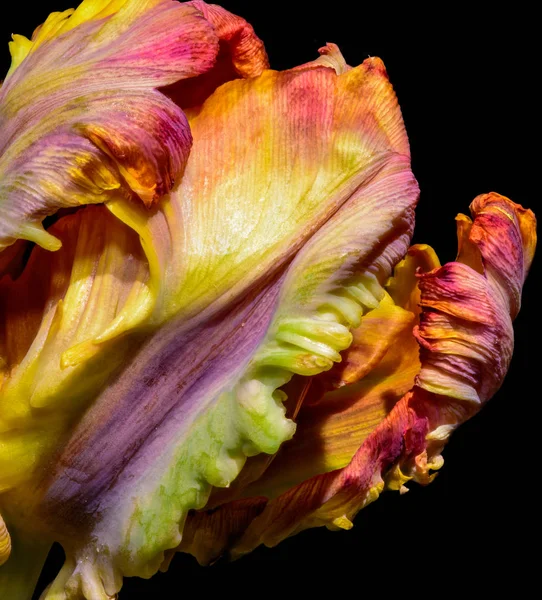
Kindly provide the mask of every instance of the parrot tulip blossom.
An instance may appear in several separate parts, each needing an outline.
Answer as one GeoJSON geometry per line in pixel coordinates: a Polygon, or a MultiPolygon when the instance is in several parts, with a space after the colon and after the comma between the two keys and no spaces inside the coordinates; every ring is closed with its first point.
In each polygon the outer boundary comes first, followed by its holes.
{"type": "Polygon", "coordinates": [[[400,110],[382,61],[372,57],[352,69],[334,44],[327,44],[315,61],[283,72],[270,70],[263,45],[246,21],[202,0],[84,0],[77,9],[52,14],[30,39],[14,34],[10,47],[13,62],[0,91],[0,564],[0,596],[29,598],[51,543],[60,541],[66,553],[66,564],[42,596],[45,600],[114,598],[126,576],[150,577],[180,551],[192,553],[204,565],[223,555],[240,556],[263,543],[271,546],[307,527],[351,528],[354,515],[386,489],[405,491],[408,480],[429,483],[443,463],[441,451],[453,430],[479,410],[501,385],[512,355],[514,320],[535,247],[535,222],[532,212],[495,193],[478,196],[471,205],[471,217],[457,216],[458,252],[456,261],[441,266],[431,247],[411,244],[418,191],[400,110]]]}

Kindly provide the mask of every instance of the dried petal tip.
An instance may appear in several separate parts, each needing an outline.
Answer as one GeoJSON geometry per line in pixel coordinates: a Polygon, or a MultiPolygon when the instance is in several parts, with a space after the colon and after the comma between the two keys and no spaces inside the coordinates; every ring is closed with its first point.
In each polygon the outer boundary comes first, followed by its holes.
{"type": "Polygon", "coordinates": [[[333,43],[326,43],[326,45],[318,50],[320,57],[314,61],[314,63],[333,68],[338,75],[345,73],[353,67],[348,66],[345,60],[337,45],[333,43]]]}

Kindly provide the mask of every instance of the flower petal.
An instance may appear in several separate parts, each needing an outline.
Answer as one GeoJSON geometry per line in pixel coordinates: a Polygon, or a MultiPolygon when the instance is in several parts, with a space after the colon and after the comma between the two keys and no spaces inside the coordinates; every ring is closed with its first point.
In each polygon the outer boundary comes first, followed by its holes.
{"type": "MultiPolygon", "coordinates": [[[[347,467],[326,473],[326,463],[318,459],[315,448],[297,452],[298,440],[303,438],[303,415],[314,408],[309,402],[300,410],[297,437],[283,448],[261,479],[238,493],[245,497],[194,515],[195,522],[214,538],[216,543],[191,535],[179,548],[194,554],[203,562],[215,559],[228,548],[234,556],[248,552],[261,543],[270,546],[308,527],[324,525],[330,528],[350,529],[355,513],[378,497],[383,488],[406,490],[404,483],[411,479],[428,484],[434,476],[430,472],[443,466],[440,452],[454,429],[478,410],[479,405],[493,394],[501,383],[509,363],[512,343],[511,319],[534,249],[534,216],[529,212],[496,193],[477,197],[471,207],[475,219],[466,242],[478,248],[483,258],[484,274],[460,262],[450,263],[420,276],[420,326],[416,330],[416,337],[421,346],[421,369],[414,386],[393,408],[386,418],[364,440],[347,467]],[[247,528],[243,512],[244,503],[249,507],[258,506],[257,514],[247,528]],[[236,517],[228,534],[223,531],[230,511],[235,511],[236,517]],[[312,463],[316,458],[320,474],[311,477],[312,463]],[[292,472],[307,479],[296,485],[292,472]],[[287,467],[297,461],[305,466],[287,467]],[[274,492],[289,488],[276,498],[274,492]]],[[[333,437],[333,427],[325,428],[325,419],[321,441],[325,452],[337,451],[341,447],[327,444],[326,435],[333,437]]],[[[369,386],[360,396],[359,402],[370,401],[373,390],[369,386]]],[[[396,279],[402,280],[410,270],[403,265],[397,270],[396,279]]],[[[463,218],[459,220],[460,247],[465,245],[463,218]]],[[[343,388],[347,393],[373,376],[373,372],[356,384],[343,388]]],[[[350,429],[338,433],[348,440],[350,429]]],[[[330,413],[329,418],[340,422],[340,417],[330,413]]],[[[371,414],[359,414],[369,422],[371,414]]],[[[194,531],[189,519],[186,530],[194,531]]],[[[397,280],[389,288],[397,290],[397,280]]],[[[357,426],[362,431],[363,419],[357,426]]]]}
{"type": "MultiPolygon", "coordinates": [[[[462,262],[450,263],[422,277],[420,283],[423,312],[415,334],[421,346],[423,365],[416,384],[428,391],[475,403],[486,402],[500,386],[510,363],[513,347],[512,319],[517,315],[520,305],[521,290],[532,260],[536,238],[533,213],[494,193],[477,197],[470,207],[474,218],[467,240],[472,247],[471,256],[477,248],[483,270],[482,274],[462,262]]],[[[460,225],[460,240],[465,236],[460,225]]]]}
{"type": "MultiPolygon", "coordinates": [[[[194,554],[202,565],[215,560],[242,537],[250,522],[263,511],[268,501],[316,475],[344,467],[348,464],[363,442],[386,416],[400,397],[411,388],[419,370],[418,347],[411,333],[415,315],[395,304],[386,292],[376,307],[366,313],[353,333],[353,344],[341,354],[343,361],[311,381],[309,391],[305,390],[296,423],[296,434],[271,460],[258,456],[250,459],[238,479],[227,489],[214,489],[205,510],[189,515],[178,550],[194,554]]],[[[414,246],[407,257],[396,268],[394,277],[387,286],[396,296],[399,282],[403,305],[411,305],[419,296],[416,274],[417,269],[429,270],[435,266],[435,255],[428,246],[414,246]]],[[[288,388],[288,405],[295,399],[295,391],[288,388]]]]}
{"type": "Polygon", "coordinates": [[[172,188],[175,177],[181,173],[189,153],[191,139],[187,119],[177,105],[153,89],[205,72],[212,66],[217,50],[217,40],[211,26],[195,8],[166,0],[130,0],[110,2],[87,0],[73,13],[53,14],[43,27],[36,32],[27,54],[21,62],[21,52],[16,52],[18,66],[10,72],[0,91],[0,250],[19,238],[31,240],[50,250],[57,250],[60,242],[42,229],[41,220],[61,208],[104,202],[120,192],[127,197],[138,196],[148,205],[172,188]]]}
{"type": "Polygon", "coordinates": [[[215,28],[215,32],[219,39],[219,51],[214,67],[207,72],[192,79],[179,81],[161,90],[183,109],[194,109],[200,107],[216,88],[228,81],[239,78],[247,78],[259,76],[269,65],[263,43],[256,35],[251,25],[242,18],[231,13],[218,5],[208,4],[200,0],[196,0],[187,3],[200,11],[204,16],[215,28]]]}
{"type": "Polygon", "coordinates": [[[55,467],[32,488],[32,498],[39,503],[36,513],[65,545],[69,557],[57,585],[91,588],[103,580],[108,595],[117,592],[121,575],[151,575],[162,563],[164,550],[178,546],[181,528],[189,509],[205,506],[212,486],[225,487],[237,476],[247,457],[262,452],[272,454],[293,434],[294,424],[285,417],[284,392],[276,390],[295,374],[309,376],[329,369],[352,340],[349,330],[384,292],[382,286],[409,244],[418,189],[410,169],[408,148],[399,110],[380,61],[372,59],[340,76],[326,66],[282,73],[266,72],[256,79],[232,81],[216,90],[190,122],[195,142],[182,180],[175,191],[148,212],[139,204],[118,199],[107,207],[140,234],[148,257],[151,277],[163,287],[148,327],[162,327],[137,349],[130,364],[97,396],[61,449],[55,467]],[[247,139],[262,135],[260,147],[250,151],[247,139]]]}
{"type": "Polygon", "coordinates": [[[70,415],[77,414],[96,390],[124,359],[125,342],[103,344],[102,337],[112,340],[142,321],[153,306],[152,294],[147,285],[149,277],[148,266],[136,234],[119,222],[103,207],[88,207],[76,213],[63,217],[50,229],[63,243],[63,248],[52,255],[41,248],[35,248],[21,276],[14,282],[8,276],[0,281],[0,353],[4,360],[0,373],[0,431],[5,431],[0,440],[0,489],[10,488],[30,478],[38,460],[43,460],[47,448],[58,443],[58,435],[66,426],[70,415]]]}
{"type": "Polygon", "coordinates": [[[186,4],[196,7],[214,27],[219,40],[228,44],[232,62],[235,70],[238,75],[244,78],[259,76],[269,65],[262,41],[256,36],[252,27],[245,19],[231,13],[218,5],[208,4],[201,0],[194,0],[186,4]]]}
{"type": "Polygon", "coordinates": [[[353,330],[353,343],[341,353],[342,360],[325,373],[311,379],[308,386],[294,380],[285,389],[288,396],[288,415],[296,421],[296,436],[273,457],[258,456],[249,459],[242,473],[227,490],[214,490],[206,507],[214,508],[237,497],[263,496],[274,497],[281,492],[317,474],[344,467],[348,464],[364,440],[388,414],[394,405],[412,386],[419,371],[418,346],[411,332],[418,309],[419,295],[416,273],[429,271],[440,264],[432,249],[424,244],[409,248],[408,256],[395,267],[395,274],[385,287],[394,296],[373,287],[373,292],[382,299],[361,318],[361,324],[353,330]]]}
{"type": "MultiPolygon", "coordinates": [[[[396,178],[407,172],[409,149],[399,107],[380,59],[367,59],[362,65],[339,76],[331,69],[322,67],[281,72],[266,71],[259,78],[232,81],[219,87],[190,121],[194,146],[182,180],[173,193],[150,212],[135,204],[120,199],[107,205],[114,214],[136,230],[145,242],[154,277],[161,287],[161,319],[174,314],[195,314],[214,302],[226,303],[275,266],[287,263],[316,230],[322,227],[356,190],[376,175],[392,154],[405,157],[396,161],[396,178]]],[[[379,226],[383,232],[394,227],[382,217],[379,226]]],[[[382,205],[393,210],[395,198],[382,205]]]]}
{"type": "MultiPolygon", "coordinates": [[[[413,385],[420,368],[418,345],[411,333],[415,320],[414,314],[395,304],[386,292],[378,306],[363,316],[360,325],[353,331],[353,344],[342,353],[342,361],[314,381],[299,411],[295,437],[281,449],[266,473],[242,492],[243,496],[261,496],[274,497],[283,491],[316,475],[344,467],[349,463],[363,442],[389,413],[395,404],[413,385]]],[[[416,269],[427,268],[428,257],[425,250],[414,246],[410,255],[396,271],[408,270],[411,278],[409,283],[402,275],[403,291],[410,288],[412,295],[417,295],[416,269]]],[[[216,504],[220,503],[221,496],[217,495],[216,504]]]]}

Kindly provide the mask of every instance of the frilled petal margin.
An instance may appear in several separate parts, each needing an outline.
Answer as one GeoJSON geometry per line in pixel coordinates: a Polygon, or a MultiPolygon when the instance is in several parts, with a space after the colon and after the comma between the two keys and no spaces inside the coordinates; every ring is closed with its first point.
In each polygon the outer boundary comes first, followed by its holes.
{"type": "MultiPolygon", "coordinates": [[[[68,375],[32,380],[34,398],[47,397],[47,408],[19,394],[27,414],[26,427],[3,433],[15,437],[34,431],[35,417],[54,420],[54,452],[35,453],[49,464],[47,470],[28,468],[33,478],[4,492],[1,506],[7,522],[61,542],[67,553],[67,562],[45,598],[106,598],[118,592],[124,575],[150,576],[161,566],[165,550],[177,547],[181,539],[180,529],[190,509],[204,507],[213,486],[224,487],[234,480],[250,455],[275,453],[296,427],[285,415],[283,386],[295,375],[310,376],[329,370],[352,341],[351,329],[386,295],[383,286],[395,265],[406,252],[410,240],[418,188],[410,169],[408,144],[399,108],[381,61],[370,58],[360,66],[340,73],[321,63],[281,73],[266,70],[259,77],[225,83],[189,118],[194,142],[181,182],[158,205],[150,207],[119,197],[101,207],[88,207],[58,220],[55,231],[80,222],[92,211],[119,227],[141,240],[141,247],[132,250],[138,290],[132,293],[133,275],[113,274],[125,283],[121,296],[126,303],[150,289],[155,300],[144,320],[111,344],[106,322],[117,323],[123,308],[121,300],[104,318],[86,337],[73,329],[63,340],[47,325],[46,344],[59,344],[55,354],[68,375]],[[107,362],[107,382],[85,378],[89,385],[70,403],[69,373],[79,366],[89,372],[107,362]],[[130,362],[120,366],[124,352],[129,352],[130,362]],[[119,365],[111,379],[110,360],[119,365]]],[[[100,263],[106,248],[94,248],[86,259],[100,263]]],[[[71,283],[92,287],[92,273],[71,283]]],[[[53,428],[44,420],[39,435],[46,437],[53,428]]],[[[23,348],[14,343],[13,356],[24,356],[23,348]]],[[[46,314],[37,310],[35,330],[46,314]]],[[[56,254],[66,255],[69,243],[56,254]]]]}
{"type": "MultiPolygon", "coordinates": [[[[419,371],[418,346],[411,332],[416,320],[415,314],[404,308],[420,300],[415,273],[417,269],[429,270],[439,265],[435,255],[428,246],[415,246],[409,250],[409,257],[396,267],[392,283],[386,286],[393,296],[386,291],[374,289],[365,299],[368,312],[362,316],[360,325],[352,330],[353,340],[349,348],[342,352],[342,361],[336,364],[328,371],[305,382],[295,378],[287,388],[289,416],[297,421],[296,435],[273,457],[258,456],[249,459],[241,474],[228,489],[214,489],[206,508],[215,508],[235,498],[260,496],[274,497],[312,476],[346,466],[365,439],[386,416],[397,401],[413,386],[415,377],[419,371]],[[401,297],[395,298],[396,283],[400,283],[401,297]]],[[[210,544],[210,550],[219,554],[221,549],[210,544]]],[[[201,538],[205,537],[205,526],[200,533],[193,531],[201,538]]],[[[184,536],[183,545],[190,537],[184,536]]]]}
{"type": "MultiPolygon", "coordinates": [[[[374,326],[384,331],[385,354],[374,364],[377,351],[367,354],[366,364],[374,367],[358,382],[321,395],[321,384],[312,398],[310,389],[299,412],[296,438],[283,446],[265,473],[259,473],[259,479],[222,497],[220,492],[209,502],[213,509],[193,512],[188,518],[179,550],[194,554],[202,564],[211,562],[225,552],[238,557],[263,543],[270,546],[306,528],[321,525],[333,528],[349,529],[356,512],[377,498],[384,488],[406,491],[405,483],[411,479],[426,485],[435,476],[430,473],[442,466],[441,451],[452,431],[481,407],[499,387],[510,363],[513,341],[512,318],[518,313],[521,289],[531,262],[536,241],[535,224],[533,213],[494,193],[478,197],[471,205],[474,222],[463,215],[458,215],[459,260],[440,267],[434,265],[434,254],[426,247],[413,247],[405,261],[398,268],[388,288],[405,308],[415,304],[416,296],[409,281],[418,266],[420,317],[410,342],[402,329],[392,333],[393,341],[387,337],[394,319],[386,331],[377,315],[383,305],[364,316],[358,331],[370,328],[369,318],[375,318],[374,326]],[[410,381],[414,386],[395,404],[396,395],[410,381]],[[413,349],[414,336],[421,348],[419,361],[413,349]],[[351,460],[342,468],[338,468],[350,454],[351,460]],[[361,442],[357,451],[352,450],[355,442],[361,442]],[[466,256],[474,268],[462,262],[466,256]],[[419,368],[415,377],[411,366],[419,368]],[[390,391],[389,405],[384,405],[390,391]]],[[[355,344],[344,353],[347,366],[358,350],[355,344]]],[[[371,332],[367,329],[364,338],[371,346],[371,332]]]]}

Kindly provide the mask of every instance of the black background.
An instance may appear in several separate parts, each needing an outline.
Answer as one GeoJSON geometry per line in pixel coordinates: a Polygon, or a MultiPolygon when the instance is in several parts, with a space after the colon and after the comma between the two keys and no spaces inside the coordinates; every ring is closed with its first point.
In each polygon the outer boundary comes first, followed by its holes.
{"type": "MultiPolygon", "coordinates": [[[[516,322],[516,348],[512,365],[502,388],[481,413],[455,433],[444,453],[445,465],[436,479],[427,489],[412,484],[409,494],[388,493],[359,514],[351,532],[332,533],[322,528],[305,532],[272,549],[261,548],[238,562],[202,568],[190,556],[178,555],[167,574],[160,574],[149,581],[126,579],[120,599],[156,597],[178,599],[188,593],[254,595],[276,588],[284,594],[323,594],[329,584],[337,594],[361,594],[376,590],[386,597],[411,591],[431,595],[444,594],[455,585],[469,593],[511,590],[511,597],[524,597],[535,578],[540,522],[535,489],[539,479],[540,397],[536,384],[542,368],[537,337],[539,268],[537,259],[525,287],[522,310],[516,322]]],[[[540,72],[535,33],[535,17],[517,3],[474,9],[446,3],[434,3],[424,10],[380,4],[333,2],[319,5],[309,2],[280,3],[223,0],[223,6],[249,20],[265,43],[273,69],[288,68],[315,58],[319,47],[328,41],[338,43],[348,63],[356,66],[369,55],[383,58],[401,105],[411,145],[413,168],[422,189],[414,241],[432,244],[443,263],[454,259],[456,246],[454,217],[459,212],[468,212],[468,204],[479,192],[496,191],[541,214],[540,189],[536,181],[540,174],[539,123],[540,97],[535,90],[540,72]]],[[[28,3],[10,4],[12,15],[2,14],[2,73],[9,67],[7,43],[12,32],[28,35],[51,11],[72,7],[71,0],[46,0],[33,7],[28,3]]],[[[47,562],[43,583],[50,581],[62,563],[62,553],[58,549],[47,562]]]]}

